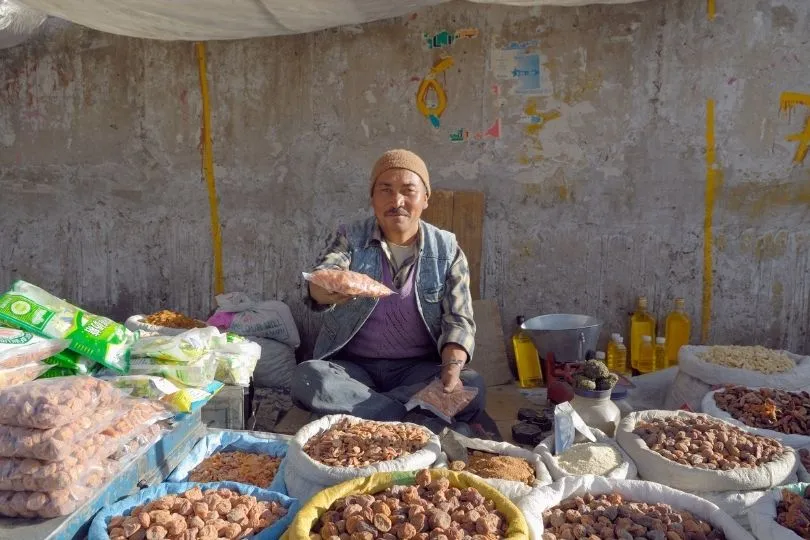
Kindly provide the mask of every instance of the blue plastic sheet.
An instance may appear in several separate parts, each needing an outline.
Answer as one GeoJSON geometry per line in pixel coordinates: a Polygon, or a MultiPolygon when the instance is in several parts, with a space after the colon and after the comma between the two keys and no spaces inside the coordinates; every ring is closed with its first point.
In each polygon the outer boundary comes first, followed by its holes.
{"type": "Polygon", "coordinates": [[[88,533],[88,540],[109,540],[107,529],[108,522],[112,517],[120,515],[128,516],[132,509],[169,494],[179,494],[198,486],[204,492],[213,489],[229,489],[242,495],[251,495],[262,501],[276,501],[288,509],[287,515],[269,527],[249,538],[256,540],[278,540],[289,526],[300,508],[298,500],[279,493],[244,484],[232,482],[217,482],[215,483],[164,483],[140,491],[137,495],[131,496],[101,510],[94,518],[88,533]]]}
{"type": "MultiPolygon", "coordinates": [[[[187,482],[189,474],[196,467],[206,458],[216,453],[224,451],[239,451],[285,458],[288,444],[284,441],[260,438],[243,433],[222,431],[222,432],[212,433],[202,438],[194,447],[190,453],[167,478],[166,482],[187,482]]],[[[272,483],[265,489],[287,495],[288,494],[284,480],[284,469],[286,465],[286,459],[282,459],[282,463],[272,483]]]]}

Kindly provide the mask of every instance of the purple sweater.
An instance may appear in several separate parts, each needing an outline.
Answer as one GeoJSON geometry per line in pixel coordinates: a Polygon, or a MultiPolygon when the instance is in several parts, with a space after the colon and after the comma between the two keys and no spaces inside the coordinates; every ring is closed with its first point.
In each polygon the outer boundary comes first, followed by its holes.
{"type": "Polygon", "coordinates": [[[408,277],[399,291],[395,288],[389,263],[382,252],[383,283],[396,292],[390,296],[381,298],[365,323],[343,349],[351,355],[369,358],[401,359],[426,356],[436,352],[436,344],[424,323],[418,311],[414,282],[417,271],[416,265],[412,268],[408,277]]]}

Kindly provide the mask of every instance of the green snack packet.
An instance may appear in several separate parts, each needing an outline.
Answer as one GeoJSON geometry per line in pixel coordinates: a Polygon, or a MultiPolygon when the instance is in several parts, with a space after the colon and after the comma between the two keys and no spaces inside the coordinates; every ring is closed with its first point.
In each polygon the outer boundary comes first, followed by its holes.
{"type": "Polygon", "coordinates": [[[42,336],[53,338],[70,340],[69,349],[120,373],[128,373],[130,361],[130,349],[135,339],[134,335],[122,325],[107,318],[89,313],[25,281],[19,280],[12,284],[11,289],[0,297],[0,320],[42,336]]]}

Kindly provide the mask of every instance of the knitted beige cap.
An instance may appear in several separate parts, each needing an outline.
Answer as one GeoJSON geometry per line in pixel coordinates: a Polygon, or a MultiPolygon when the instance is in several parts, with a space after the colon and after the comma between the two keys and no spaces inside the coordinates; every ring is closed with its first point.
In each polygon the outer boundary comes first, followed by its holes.
{"type": "Polygon", "coordinates": [[[421,178],[426,189],[428,197],[431,193],[431,187],[427,167],[424,161],[414,153],[410,151],[402,149],[394,149],[386,152],[378,159],[373,168],[370,179],[370,194],[373,195],[373,189],[376,181],[380,175],[389,170],[394,169],[405,169],[413,172],[421,178]]]}

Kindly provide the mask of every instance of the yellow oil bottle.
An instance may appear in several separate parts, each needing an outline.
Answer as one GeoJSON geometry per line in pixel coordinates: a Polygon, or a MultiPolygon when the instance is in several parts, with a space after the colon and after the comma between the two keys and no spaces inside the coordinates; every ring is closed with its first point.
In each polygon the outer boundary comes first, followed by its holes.
{"type": "Polygon", "coordinates": [[[616,372],[622,374],[627,374],[631,372],[628,362],[628,352],[624,342],[623,338],[620,334],[617,338],[616,357],[615,363],[616,367],[616,372]]]}
{"type": "Polygon", "coordinates": [[[538,353],[529,335],[522,330],[521,326],[525,321],[525,317],[518,315],[517,320],[518,327],[512,337],[512,342],[518,374],[518,385],[524,388],[533,388],[542,385],[542,376],[540,366],[538,353]]]}
{"type": "Polygon", "coordinates": [[[655,348],[652,341],[652,336],[648,335],[643,335],[639,349],[639,355],[636,369],[642,373],[649,373],[655,371],[655,348]]]}
{"type": "Polygon", "coordinates": [[[630,319],[630,358],[632,368],[639,370],[640,351],[642,343],[642,336],[655,336],[655,328],[656,322],[654,317],[647,311],[648,307],[647,297],[641,296],[638,300],[636,311],[632,315],[630,319]]]}
{"type": "Polygon", "coordinates": [[[619,337],[619,334],[613,333],[608,343],[606,351],[606,364],[609,370],[613,372],[621,373],[621,371],[617,371],[616,366],[617,341],[617,337],[619,337]]]}
{"type": "Polygon", "coordinates": [[[678,351],[684,345],[690,344],[691,322],[685,311],[685,299],[676,297],[674,310],[667,316],[665,326],[667,368],[678,364],[678,351]]]}
{"type": "Polygon", "coordinates": [[[655,361],[654,370],[656,371],[664,369],[668,367],[666,356],[666,341],[664,337],[657,337],[655,347],[655,361]]]}

